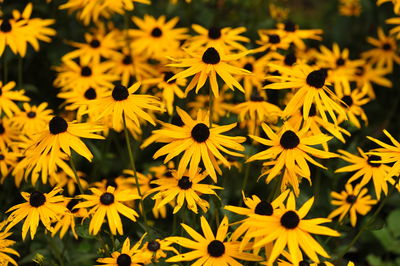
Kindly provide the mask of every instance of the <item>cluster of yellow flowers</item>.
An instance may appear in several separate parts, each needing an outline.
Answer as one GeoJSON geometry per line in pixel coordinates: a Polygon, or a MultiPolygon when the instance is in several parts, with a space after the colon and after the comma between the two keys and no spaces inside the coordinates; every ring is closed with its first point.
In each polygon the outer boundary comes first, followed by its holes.
{"type": "MultiPolygon", "coordinates": [[[[381,147],[365,152],[358,146],[359,155],[342,149],[332,151],[328,144],[333,138],[345,144],[351,135],[369,123],[363,106],[376,98],[374,86],[392,87],[391,81],[386,77],[400,61],[397,44],[400,34],[400,26],[395,27],[387,34],[379,27],[378,38],[368,37],[367,42],[374,47],[362,53],[358,59],[350,59],[350,51],[334,42],[331,48],[323,45],[313,49],[307,45],[307,40],[322,41],[323,30],[317,29],[302,29],[292,21],[278,22],[275,29],[259,29],[257,41],[245,37],[246,28],[192,25],[193,37],[188,28],[177,28],[179,19],[146,15],[142,18],[128,15],[136,3],[150,4],[150,0],[68,0],[60,9],[76,13],[78,19],[88,26],[84,43],[67,41],[73,49],[62,57],[60,65],[53,67],[57,73],[53,84],[63,102],[58,111],[49,110],[47,102],[34,105],[23,89],[13,81],[0,80],[0,162],[1,184],[11,178],[18,189],[30,183],[32,192],[20,192],[25,202],[5,209],[9,216],[0,224],[0,263],[18,264],[9,254],[19,256],[11,247],[10,231],[22,221],[22,240],[29,234],[34,240],[40,221],[53,238],[59,231],[60,239],[70,232],[77,240],[76,222],[90,219],[88,233],[97,235],[108,229],[102,228],[105,219],[111,235],[125,235],[121,215],[133,222],[143,218],[145,232],[134,245],[127,236],[121,249],[96,260],[103,265],[133,265],[157,263],[161,259],[171,263],[196,260],[192,265],[241,265],[240,261],[257,261],[266,265],[308,265],[322,262],[330,266],[330,255],[312,235],[339,237],[340,233],[323,225],[338,216],[341,223],[348,217],[353,228],[357,225],[357,215],[366,215],[382,196],[389,194],[390,187],[399,189],[400,143],[384,129],[383,133],[390,139],[391,145],[370,136],[367,138],[381,147]],[[311,185],[314,178],[310,164],[327,170],[327,159],[339,157],[350,164],[334,170],[338,173],[352,172],[342,192],[331,191],[332,205],[337,206],[326,218],[306,219],[314,201],[314,196],[298,202],[303,178],[311,185]],[[93,147],[101,140],[109,140],[111,132],[124,133],[130,164],[117,178],[89,179],[87,174],[76,169],[74,154],[79,154],[93,164],[93,147]],[[175,235],[175,230],[166,238],[154,234],[150,227],[157,221],[190,210],[200,222],[202,233],[196,232],[196,225],[183,220],[181,225],[192,239],[175,235]],[[237,206],[225,204],[219,210],[220,190],[229,190],[229,168],[237,168],[242,177],[242,200],[237,206]],[[131,136],[141,149],[157,148],[152,157],[143,161],[157,161],[142,172],[137,172],[131,136]],[[268,184],[268,194],[247,196],[249,182],[262,182],[268,184]],[[124,14],[128,20],[124,29],[110,20],[114,14],[124,14]],[[233,213],[242,218],[234,224],[229,224],[227,213],[233,213]],[[218,215],[226,210],[222,221],[207,212],[212,207],[218,215]],[[254,171],[255,161],[262,161],[262,173],[254,171]],[[144,130],[147,122],[155,126],[150,135],[144,130]],[[215,218],[219,226],[215,235],[210,225],[215,218]],[[373,184],[375,197],[368,194],[368,184],[373,184]],[[185,252],[175,249],[175,244],[190,250],[185,252]],[[82,138],[96,140],[87,145],[82,138]],[[256,152],[246,151],[251,146],[256,152]]],[[[40,41],[49,42],[56,32],[51,26],[55,20],[31,18],[33,4],[29,3],[22,12],[14,10],[10,19],[0,18],[0,56],[8,46],[15,55],[26,56],[28,42],[37,52],[40,41]]],[[[341,1],[343,14],[358,15],[361,11],[358,1],[341,1]]],[[[400,24],[400,17],[387,19],[387,24],[400,24]]],[[[397,15],[400,2],[392,0],[397,15]]]]}

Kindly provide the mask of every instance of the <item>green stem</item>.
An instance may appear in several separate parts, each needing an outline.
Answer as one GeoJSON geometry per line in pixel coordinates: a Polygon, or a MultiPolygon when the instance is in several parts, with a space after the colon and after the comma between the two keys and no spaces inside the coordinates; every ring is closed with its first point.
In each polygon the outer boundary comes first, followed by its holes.
{"type": "Polygon", "coordinates": [[[350,243],[346,247],[337,257],[337,260],[343,257],[349,250],[357,241],[361,236],[364,231],[373,223],[380,212],[392,194],[395,189],[396,186],[399,181],[400,177],[400,175],[396,177],[396,181],[392,187],[388,194],[381,202],[379,206],[373,214],[368,220],[362,227],[360,230],[350,243]]]}
{"type": "Polygon", "coordinates": [[[146,230],[149,234],[147,219],[146,215],[146,211],[144,207],[143,196],[141,191],[137,173],[132,149],[130,139],[126,122],[125,114],[123,112],[123,118],[124,130],[125,138],[127,143],[128,151],[131,167],[133,171],[137,189],[138,194],[140,197],[140,203],[142,211],[143,218],[145,223],[146,230]]]}
{"type": "Polygon", "coordinates": [[[18,62],[18,86],[21,90],[22,89],[23,81],[23,58],[21,57],[19,57],[18,62]]]}
{"type": "Polygon", "coordinates": [[[7,61],[6,56],[6,51],[4,51],[3,54],[2,58],[3,56],[3,84],[7,83],[8,71],[7,61]]]}
{"type": "Polygon", "coordinates": [[[81,194],[84,194],[84,191],[79,178],[78,175],[75,165],[73,158],[73,154],[71,152],[71,155],[69,159],[71,167],[74,173],[74,176],[78,186],[79,190],[81,194]]]}
{"type": "Polygon", "coordinates": [[[213,93],[211,87],[209,89],[209,128],[212,128],[213,114],[213,93]]]}

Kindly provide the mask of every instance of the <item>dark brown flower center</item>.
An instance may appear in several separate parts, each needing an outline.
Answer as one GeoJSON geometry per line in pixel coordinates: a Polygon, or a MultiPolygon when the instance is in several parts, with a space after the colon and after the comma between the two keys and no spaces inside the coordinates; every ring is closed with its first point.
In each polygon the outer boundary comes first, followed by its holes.
{"type": "Polygon", "coordinates": [[[27,113],[27,117],[30,118],[35,118],[36,116],[36,112],[32,111],[30,111],[27,113]]]}
{"type": "Polygon", "coordinates": [[[49,123],[49,129],[51,134],[56,135],[64,132],[67,131],[68,127],[68,123],[67,122],[64,118],[57,116],[56,116],[52,118],[49,123]]]}
{"type": "Polygon", "coordinates": [[[181,189],[186,190],[191,188],[192,187],[192,183],[189,178],[188,176],[184,176],[178,181],[178,185],[181,189]]]}
{"type": "Polygon", "coordinates": [[[167,84],[172,84],[176,82],[176,79],[172,80],[168,82],[168,80],[174,76],[174,73],[169,71],[162,73],[164,74],[163,81],[169,83],[167,84]]]}
{"type": "Polygon", "coordinates": [[[385,43],[382,45],[382,49],[386,51],[388,51],[392,49],[392,47],[390,43],[385,43]]]}
{"type": "Polygon", "coordinates": [[[195,125],[191,131],[191,135],[194,140],[199,143],[205,142],[209,137],[210,135],[210,131],[208,127],[208,126],[203,123],[199,123],[195,125]]]}
{"type": "Polygon", "coordinates": [[[380,156],[376,155],[370,155],[367,160],[368,164],[372,167],[378,167],[382,164],[377,162],[371,162],[374,161],[380,161],[382,158],[380,156]]]}
{"type": "Polygon", "coordinates": [[[325,80],[327,76],[327,74],[326,70],[320,69],[321,70],[316,70],[309,73],[306,79],[307,84],[310,86],[317,88],[322,88],[325,84],[325,80]]]}
{"type": "Polygon", "coordinates": [[[280,221],[281,225],[287,229],[293,229],[297,227],[300,222],[300,219],[296,212],[292,211],[288,211],[281,217],[280,221]]]}
{"type": "Polygon", "coordinates": [[[84,97],[89,100],[91,100],[96,99],[97,95],[96,90],[92,88],[90,88],[86,90],[84,94],[84,97]]]}
{"type": "Polygon", "coordinates": [[[92,75],[92,71],[90,67],[86,66],[85,66],[81,68],[81,76],[86,77],[88,77],[92,75]]]}
{"type": "Polygon", "coordinates": [[[123,253],[119,255],[117,259],[117,265],[120,266],[130,266],[132,262],[131,257],[128,255],[123,253]]]}
{"type": "Polygon", "coordinates": [[[355,195],[348,195],[346,198],[346,202],[350,204],[354,204],[356,202],[357,198],[355,195]]]}
{"type": "Polygon", "coordinates": [[[122,101],[127,99],[129,95],[129,91],[128,90],[125,86],[121,85],[116,85],[113,90],[112,92],[112,96],[115,101],[122,101]]]}
{"type": "Polygon", "coordinates": [[[280,43],[281,40],[280,39],[279,35],[273,34],[269,35],[268,34],[269,42],[270,43],[275,44],[280,43]]]}
{"type": "Polygon", "coordinates": [[[73,199],[69,201],[67,205],[67,209],[71,211],[73,213],[79,212],[77,211],[80,209],[74,209],[74,208],[79,202],[79,200],[77,199],[73,199]]]}
{"type": "Polygon", "coordinates": [[[6,33],[11,32],[12,28],[12,26],[9,20],[10,19],[4,19],[1,24],[0,27],[0,31],[6,33]]]}
{"type": "Polygon", "coordinates": [[[286,22],[285,22],[284,26],[284,30],[287,32],[295,32],[296,30],[296,24],[292,23],[294,22],[288,21],[286,22]]]}
{"type": "Polygon", "coordinates": [[[284,132],[280,139],[280,145],[285,149],[293,149],[297,147],[299,145],[300,141],[299,137],[296,134],[296,133],[291,130],[288,130],[284,132]]]}
{"type": "Polygon", "coordinates": [[[148,250],[155,252],[156,251],[160,249],[160,243],[154,240],[149,242],[148,242],[147,246],[148,250]]]}
{"type": "Polygon", "coordinates": [[[338,58],[336,61],[336,66],[342,66],[346,63],[345,59],[341,58],[338,58]]]}
{"type": "Polygon", "coordinates": [[[341,99],[348,107],[351,107],[353,104],[353,100],[351,96],[347,95],[345,96],[341,99]]]}
{"type": "Polygon", "coordinates": [[[363,66],[358,66],[355,72],[356,75],[359,76],[363,76],[363,75],[365,72],[365,70],[363,66]]]}
{"type": "Polygon", "coordinates": [[[225,252],[225,248],[224,243],[218,240],[214,240],[210,242],[207,247],[207,250],[210,256],[215,257],[221,257],[225,252]]]}
{"type": "Polygon", "coordinates": [[[5,133],[5,129],[3,125],[4,124],[0,124],[0,135],[4,134],[5,133]]]}
{"type": "Polygon", "coordinates": [[[151,35],[156,38],[157,38],[161,36],[162,36],[162,32],[160,28],[158,27],[156,27],[152,30],[151,35]]]}
{"type": "Polygon", "coordinates": [[[46,197],[45,196],[42,192],[36,191],[35,191],[30,194],[29,202],[32,207],[39,207],[43,205],[46,201],[46,197]]]}
{"type": "Polygon", "coordinates": [[[125,55],[122,62],[124,65],[128,65],[132,64],[133,60],[132,62],[132,57],[129,55],[125,55]]]}
{"type": "Polygon", "coordinates": [[[295,62],[296,64],[297,58],[294,53],[289,53],[291,54],[286,55],[284,59],[284,64],[288,66],[292,66],[295,62]]]}
{"type": "Polygon", "coordinates": [[[215,40],[220,38],[221,36],[221,29],[217,27],[211,27],[208,32],[208,37],[211,39],[215,40]]]}
{"type": "Polygon", "coordinates": [[[272,205],[268,202],[264,200],[263,200],[257,204],[254,213],[255,211],[255,214],[263,215],[267,216],[271,216],[273,213],[273,209],[272,205]]]}
{"type": "Polygon", "coordinates": [[[93,48],[97,48],[101,45],[100,44],[99,40],[95,39],[94,39],[90,42],[90,46],[93,48]]]}
{"type": "Polygon", "coordinates": [[[245,69],[251,72],[253,71],[253,64],[249,63],[247,63],[244,65],[244,69],[245,69]]]}
{"type": "Polygon", "coordinates": [[[0,161],[3,161],[5,158],[6,157],[2,154],[0,154],[0,161]]]}
{"type": "Polygon", "coordinates": [[[204,53],[202,57],[202,61],[207,64],[212,64],[214,65],[219,63],[220,61],[220,56],[218,52],[215,48],[211,47],[209,47],[204,53]]]}
{"type": "Polygon", "coordinates": [[[100,202],[104,205],[110,205],[114,203],[114,195],[112,193],[107,192],[103,193],[100,197],[100,202]]]}

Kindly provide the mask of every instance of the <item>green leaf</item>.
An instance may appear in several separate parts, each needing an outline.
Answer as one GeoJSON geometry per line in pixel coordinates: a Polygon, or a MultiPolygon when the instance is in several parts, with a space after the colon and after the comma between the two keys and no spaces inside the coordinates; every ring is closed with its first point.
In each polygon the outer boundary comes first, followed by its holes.
{"type": "Polygon", "coordinates": [[[399,209],[392,211],[387,218],[387,223],[388,227],[393,234],[393,236],[397,238],[400,237],[400,209],[399,209]]]}

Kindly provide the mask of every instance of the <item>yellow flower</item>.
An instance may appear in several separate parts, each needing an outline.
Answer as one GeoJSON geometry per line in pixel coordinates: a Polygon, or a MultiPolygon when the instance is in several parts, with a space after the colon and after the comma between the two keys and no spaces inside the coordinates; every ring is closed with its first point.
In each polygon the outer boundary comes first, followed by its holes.
{"type": "Polygon", "coordinates": [[[262,237],[261,240],[255,242],[254,247],[260,247],[275,240],[271,254],[268,259],[268,265],[272,265],[282,252],[287,245],[293,263],[297,266],[302,257],[301,250],[312,260],[317,263],[319,262],[318,254],[329,259],[328,253],[322,247],[309,233],[322,235],[335,236],[341,236],[338,232],[327,227],[319,225],[325,223],[332,221],[330,219],[318,218],[306,220],[304,219],[312,206],[314,201],[313,197],[303,204],[299,210],[296,210],[295,196],[292,192],[289,196],[286,206],[275,210],[273,215],[269,216],[254,214],[250,215],[249,225],[250,224],[258,228],[258,230],[249,235],[252,237],[262,237]]]}
{"type": "Polygon", "coordinates": [[[169,55],[180,46],[180,41],[185,39],[189,36],[186,35],[187,29],[185,28],[174,28],[179,20],[177,16],[167,22],[165,16],[161,16],[157,19],[149,15],[145,15],[143,20],[137,17],[132,18],[133,21],[140,29],[129,29],[129,35],[132,39],[131,43],[130,43],[132,50],[139,54],[143,54],[143,53],[149,57],[158,58],[162,59],[169,55]]]}
{"type": "Polygon", "coordinates": [[[335,101],[339,101],[338,97],[326,86],[327,71],[323,69],[315,70],[311,67],[305,64],[299,64],[292,68],[275,65],[271,65],[272,67],[277,69],[283,76],[271,76],[266,79],[276,79],[281,80],[281,82],[277,82],[264,86],[265,89],[296,89],[294,95],[290,100],[283,112],[282,116],[285,117],[290,116],[302,107],[304,119],[307,120],[313,102],[324,121],[329,121],[324,111],[327,111],[329,115],[334,121],[336,124],[337,120],[335,112],[344,116],[346,116],[344,109],[335,101]]]}
{"type": "MultiPolygon", "coordinates": [[[[271,169],[263,173],[262,176],[267,175],[266,182],[268,183],[284,169],[287,170],[288,174],[294,178],[299,177],[305,177],[311,184],[311,173],[307,161],[319,167],[326,169],[324,166],[314,160],[310,155],[320,158],[330,158],[337,157],[337,155],[333,153],[322,151],[310,146],[321,144],[333,138],[324,134],[308,136],[309,125],[304,126],[298,130],[291,128],[289,124],[285,124],[277,133],[273,132],[271,128],[264,123],[262,127],[268,138],[268,139],[250,135],[254,140],[269,147],[265,150],[260,152],[250,157],[246,162],[250,162],[256,160],[273,160],[271,169]]],[[[290,184],[296,191],[298,188],[298,182],[290,184]]]]}
{"type": "Polygon", "coordinates": [[[357,89],[352,91],[348,94],[344,94],[341,100],[344,104],[343,105],[346,111],[347,117],[341,116],[338,117],[338,124],[348,119],[352,124],[358,128],[361,128],[361,123],[360,125],[359,118],[363,121],[365,125],[368,125],[368,119],[362,107],[364,105],[368,103],[370,99],[366,97],[366,91],[357,89]]]}
{"type": "Polygon", "coordinates": [[[346,151],[342,150],[337,150],[343,155],[341,158],[346,161],[353,164],[337,169],[335,172],[339,173],[348,172],[352,172],[356,171],[350,178],[346,183],[350,183],[360,178],[361,178],[360,186],[362,187],[368,184],[372,178],[374,185],[376,195],[379,201],[382,190],[386,196],[388,191],[388,187],[386,178],[389,171],[390,167],[381,163],[381,157],[377,155],[368,155],[360,148],[358,148],[358,151],[361,156],[354,155],[346,151]]]}
{"type": "Polygon", "coordinates": [[[30,228],[30,233],[31,239],[33,239],[40,221],[41,221],[48,231],[53,231],[53,228],[50,222],[58,220],[58,215],[59,215],[69,211],[62,203],[65,198],[61,195],[55,195],[63,191],[60,187],[56,187],[49,193],[43,193],[39,191],[35,191],[31,193],[24,192],[20,193],[27,202],[16,205],[10,208],[7,212],[13,211],[10,215],[7,220],[8,223],[5,231],[7,231],[17,224],[22,220],[26,218],[22,228],[22,238],[24,241],[30,228]]]}
{"type": "Polygon", "coordinates": [[[196,86],[196,94],[203,87],[208,77],[211,87],[211,89],[215,97],[219,98],[219,89],[217,79],[217,74],[221,77],[227,86],[231,89],[235,87],[241,91],[244,92],[242,85],[231,75],[234,74],[238,75],[251,74],[248,70],[236,67],[230,64],[233,61],[245,56],[248,52],[244,52],[237,54],[226,55],[219,48],[213,47],[207,47],[200,54],[187,51],[190,57],[181,59],[172,59],[177,62],[170,64],[167,66],[178,67],[188,67],[187,69],[174,75],[169,81],[180,78],[183,78],[195,75],[187,87],[185,91],[186,94],[196,86]]]}
{"type": "Polygon", "coordinates": [[[193,30],[199,35],[194,36],[190,38],[185,42],[184,47],[186,47],[191,51],[195,51],[200,48],[209,47],[213,47],[218,48],[223,51],[227,51],[236,50],[245,51],[246,47],[241,44],[240,42],[248,43],[250,40],[246,37],[239,35],[247,31],[245,27],[232,28],[228,27],[222,28],[215,27],[211,27],[207,29],[197,24],[192,25],[193,30]]]}
{"type": "Polygon", "coordinates": [[[363,187],[361,184],[358,184],[353,188],[351,184],[347,183],[345,186],[345,191],[341,191],[340,194],[336,192],[331,192],[331,196],[333,199],[331,202],[332,205],[336,205],[339,207],[331,212],[328,217],[330,219],[339,215],[339,221],[342,221],[345,216],[350,212],[350,221],[352,226],[355,227],[357,220],[357,213],[362,215],[366,215],[371,209],[373,204],[374,205],[378,202],[372,199],[370,195],[367,195],[368,189],[363,187]]]}
{"type": "Polygon", "coordinates": [[[148,95],[139,94],[135,94],[138,90],[141,84],[139,81],[128,88],[122,85],[116,85],[112,91],[108,92],[106,96],[103,98],[91,101],[89,108],[90,111],[96,113],[96,118],[97,120],[110,115],[112,116],[112,124],[113,128],[120,128],[123,123],[123,119],[124,117],[132,120],[135,125],[140,128],[140,124],[139,117],[155,125],[153,118],[143,109],[158,111],[164,111],[160,106],[161,104],[156,97],[148,95]]]}
{"type": "Polygon", "coordinates": [[[89,226],[89,233],[96,235],[98,234],[105,218],[107,216],[108,223],[110,230],[113,235],[119,234],[123,234],[122,222],[119,213],[131,220],[136,222],[136,217],[139,216],[136,211],[126,206],[122,202],[140,199],[139,196],[132,194],[130,190],[125,190],[117,192],[114,187],[108,185],[106,193],[94,188],[88,189],[94,194],[90,195],[79,195],[78,197],[87,200],[79,203],[72,209],[85,208],[91,207],[88,214],[92,216],[89,226]]]}
{"type": "Polygon", "coordinates": [[[27,103],[23,103],[23,111],[18,113],[12,118],[12,122],[15,127],[23,133],[33,135],[41,131],[45,128],[52,117],[52,110],[46,109],[48,104],[44,102],[37,106],[27,103]]]}
{"type": "Polygon", "coordinates": [[[157,263],[158,262],[160,258],[166,258],[167,256],[166,251],[170,251],[176,254],[176,255],[180,253],[176,249],[170,245],[173,243],[165,239],[154,239],[148,241],[144,243],[143,247],[141,249],[141,254],[144,260],[145,260],[145,264],[157,263]]]}
{"type": "Polygon", "coordinates": [[[203,236],[187,225],[182,223],[181,225],[185,230],[195,241],[182,237],[168,237],[167,240],[178,244],[186,248],[194,249],[193,251],[177,255],[167,259],[166,262],[176,262],[197,260],[193,264],[200,265],[240,265],[235,259],[239,259],[249,261],[258,261],[262,258],[253,254],[240,252],[239,249],[240,242],[236,241],[225,241],[228,231],[228,219],[225,215],[218,228],[217,233],[218,234],[214,235],[205,217],[201,215],[201,226],[204,236],[203,236]]]}
{"type": "Polygon", "coordinates": [[[214,189],[222,189],[222,187],[199,183],[209,175],[205,172],[201,173],[199,168],[193,176],[187,171],[185,171],[182,177],[178,177],[176,171],[172,171],[172,177],[166,177],[154,180],[152,184],[158,185],[147,193],[150,194],[157,192],[158,193],[151,198],[155,200],[160,199],[159,203],[154,208],[159,208],[176,199],[176,205],[173,211],[173,214],[177,213],[182,207],[185,202],[187,203],[187,208],[196,213],[198,213],[198,205],[206,213],[210,204],[205,200],[198,196],[202,194],[217,195],[214,189]]]}
{"type": "Polygon", "coordinates": [[[393,61],[400,65],[400,57],[397,53],[397,43],[394,37],[386,36],[382,28],[378,28],[378,39],[373,38],[368,36],[367,41],[372,45],[376,47],[368,51],[362,53],[362,57],[367,59],[371,64],[377,64],[377,68],[385,68],[392,72],[393,68],[393,61]]]}
{"type": "Polygon", "coordinates": [[[145,264],[145,260],[142,256],[140,247],[142,243],[143,239],[146,235],[145,233],[138,242],[131,247],[130,241],[128,237],[125,240],[122,246],[121,252],[115,250],[111,255],[111,257],[97,259],[97,262],[102,263],[101,265],[106,266],[118,266],[122,265],[135,266],[140,266],[145,264]]]}
{"type": "Polygon", "coordinates": [[[0,82],[0,115],[4,112],[7,117],[11,117],[16,113],[20,112],[20,110],[16,103],[13,101],[23,101],[25,102],[31,100],[26,96],[24,95],[26,91],[22,90],[17,90],[15,91],[11,90],[15,87],[16,83],[13,81],[8,82],[8,83],[3,86],[3,82],[1,80],[0,82]]]}
{"type": "Polygon", "coordinates": [[[222,135],[221,133],[231,130],[236,126],[236,123],[222,126],[207,126],[209,123],[209,115],[199,110],[197,115],[197,119],[193,120],[188,114],[179,108],[177,108],[177,112],[184,124],[181,128],[172,124],[163,123],[164,128],[153,131],[153,136],[155,137],[155,141],[168,144],[161,148],[154,154],[153,158],[157,158],[164,155],[167,155],[164,161],[166,163],[178,155],[183,152],[183,155],[179,163],[177,174],[181,178],[189,164],[189,176],[194,176],[198,169],[201,160],[204,163],[205,169],[215,182],[217,182],[217,178],[215,170],[220,174],[222,173],[215,158],[220,160],[225,165],[229,167],[229,163],[223,156],[220,151],[233,156],[242,157],[244,156],[240,153],[229,150],[244,151],[244,147],[240,143],[245,141],[245,137],[235,137],[222,135]]]}
{"type": "Polygon", "coordinates": [[[19,257],[20,256],[18,252],[11,248],[9,247],[16,243],[15,241],[7,239],[12,233],[5,231],[3,232],[1,231],[6,223],[6,221],[4,221],[0,223],[0,262],[4,265],[9,265],[9,263],[10,263],[16,266],[18,265],[16,261],[11,257],[8,255],[11,254],[19,257]]]}

